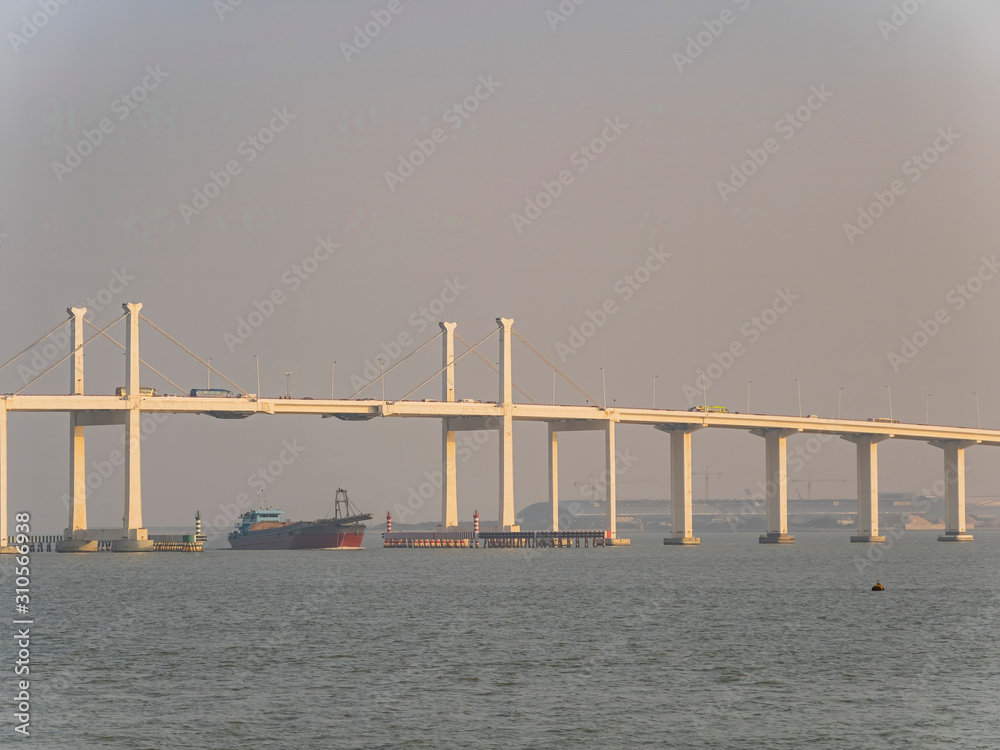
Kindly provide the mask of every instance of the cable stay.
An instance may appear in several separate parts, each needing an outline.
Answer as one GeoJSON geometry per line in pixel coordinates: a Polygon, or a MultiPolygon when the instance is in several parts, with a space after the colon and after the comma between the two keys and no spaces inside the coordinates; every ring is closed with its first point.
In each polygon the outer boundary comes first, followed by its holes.
{"type": "MultiPolygon", "coordinates": [[[[212,368],[210,364],[201,358],[177,340],[140,313],[139,318],[145,322],[203,365],[209,368],[210,371],[218,375],[223,380],[244,395],[249,395],[246,390],[220,372],[212,368]]],[[[260,394],[257,394],[257,398],[260,399],[260,394]]],[[[184,390],[180,389],[183,395],[184,390]]]]}
{"type": "MultiPolygon", "coordinates": [[[[499,368],[492,362],[477,350],[475,352],[477,357],[493,370],[496,375],[500,373],[499,368]]],[[[533,404],[538,404],[538,402],[512,380],[512,387],[520,393],[529,401],[533,404]]],[[[455,332],[454,337],[468,349],[472,349],[467,341],[459,334],[455,332]]]]}
{"type": "Polygon", "coordinates": [[[418,390],[442,373],[450,366],[455,364],[470,353],[474,352],[476,348],[498,332],[500,328],[496,328],[485,336],[471,348],[454,359],[452,363],[444,366],[416,387],[406,394],[400,400],[404,400],[418,390]]]}
{"type": "Polygon", "coordinates": [[[530,343],[517,331],[512,328],[512,334],[547,364],[567,382],[571,385],[589,401],[596,406],[600,406],[599,402],[588,394],[574,381],[556,365],[530,343]]]}
{"type": "Polygon", "coordinates": [[[126,317],[127,313],[123,313],[122,315],[92,337],[75,349],[72,350],[61,359],[53,364],[19,389],[14,395],[18,395],[31,385],[56,367],[64,362],[74,355],[78,349],[82,349],[120,321],[126,317]]]}
{"type": "Polygon", "coordinates": [[[50,336],[70,321],[68,320],[64,320],[34,342],[28,346],[12,358],[2,365],[0,365],[0,372],[9,365],[42,341],[50,336]]]}
{"type": "Polygon", "coordinates": [[[383,379],[385,375],[390,373],[412,356],[416,354],[431,343],[443,335],[443,331],[440,332],[427,341],[415,350],[407,355],[402,359],[387,370],[381,372],[379,376],[371,381],[349,397],[350,400],[354,398],[381,379],[383,379]]]}
{"type": "MultiPolygon", "coordinates": [[[[180,386],[153,367],[140,357],[139,362],[161,378],[173,386],[177,391],[179,395],[186,395],[186,391],[180,386]]],[[[108,334],[100,331],[96,326],[88,320],[84,319],[86,323],[96,330],[102,335],[124,351],[126,351],[126,347],[108,334]]]]}

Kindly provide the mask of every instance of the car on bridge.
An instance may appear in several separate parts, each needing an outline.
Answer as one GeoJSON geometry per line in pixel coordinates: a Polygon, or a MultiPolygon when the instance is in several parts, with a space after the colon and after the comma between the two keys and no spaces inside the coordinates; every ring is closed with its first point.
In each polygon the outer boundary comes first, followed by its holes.
{"type": "Polygon", "coordinates": [[[869,418],[868,421],[882,423],[899,423],[899,420],[897,419],[885,417],[877,417],[873,418],[869,418]]]}
{"type": "Polygon", "coordinates": [[[715,405],[700,405],[689,408],[688,411],[697,412],[720,413],[730,413],[727,407],[715,405]]]}

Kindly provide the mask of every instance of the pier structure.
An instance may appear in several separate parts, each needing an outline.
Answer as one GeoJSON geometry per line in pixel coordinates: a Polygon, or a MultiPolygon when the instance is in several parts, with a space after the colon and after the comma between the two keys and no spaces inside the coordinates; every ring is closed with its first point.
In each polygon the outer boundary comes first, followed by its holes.
{"type": "MultiPolygon", "coordinates": [[[[607,505],[606,539],[616,540],[616,431],[619,424],[650,426],[669,434],[672,531],[665,544],[697,545],[692,526],[692,469],[693,433],[705,429],[735,429],[763,437],[767,529],[761,543],[792,543],[787,526],[787,442],[806,434],[810,439],[840,437],[857,445],[858,531],[850,540],[869,543],[884,541],[878,530],[877,444],[890,439],[921,441],[943,450],[946,526],[940,541],[972,541],[965,522],[965,450],[973,445],[1000,446],[1000,430],[908,423],[882,418],[865,420],[719,412],[700,409],[683,410],[612,407],[597,402],[514,329],[512,318],[496,318],[497,327],[475,345],[455,356],[456,323],[440,323],[444,344],[441,369],[400,400],[265,398],[245,391],[141,314],[141,303],[125,303],[123,315],[101,330],[85,319],[86,308],[67,307],[68,316],[36,344],[69,323],[71,352],[13,393],[0,394],[0,540],[8,539],[9,414],[63,412],[69,416],[69,487],[68,522],[58,549],[66,551],[96,551],[98,544],[110,539],[116,551],[145,551],[155,547],[142,521],[141,454],[141,421],[144,414],[171,413],[238,419],[259,415],[313,415],[351,422],[382,418],[425,418],[442,420],[442,466],[441,531],[457,530],[458,504],[455,432],[467,430],[498,430],[499,438],[498,524],[488,533],[521,534],[514,517],[513,450],[515,421],[547,423],[548,494],[552,509],[552,532],[561,532],[558,511],[558,433],[567,431],[604,430],[605,457],[604,493],[607,505]],[[86,514],[85,432],[90,426],[122,425],[126,432],[127,449],[119,456],[125,472],[123,527],[119,529],[89,529],[86,514]],[[188,393],[139,357],[139,321],[143,321],[175,343],[234,388],[223,395],[188,393]],[[585,405],[542,404],[532,399],[512,379],[511,343],[517,338],[585,397],[585,405]],[[113,395],[85,393],[84,347],[99,336],[109,339],[125,351],[125,392],[113,395]],[[456,400],[455,365],[472,352],[498,373],[498,401],[456,400]],[[69,358],[70,391],[63,395],[24,394],[23,390],[69,358]],[[141,366],[172,385],[177,394],[168,396],[140,387],[141,366]],[[439,374],[443,375],[442,400],[411,401],[408,397],[439,374]],[[499,369],[476,349],[494,334],[499,334],[499,369]],[[127,327],[125,344],[115,341],[107,331],[124,318],[127,327]],[[84,341],[84,325],[89,325],[98,332],[84,341]],[[514,401],[513,390],[522,393],[528,401],[514,401]]],[[[0,366],[1,372],[32,346],[0,366]]]]}

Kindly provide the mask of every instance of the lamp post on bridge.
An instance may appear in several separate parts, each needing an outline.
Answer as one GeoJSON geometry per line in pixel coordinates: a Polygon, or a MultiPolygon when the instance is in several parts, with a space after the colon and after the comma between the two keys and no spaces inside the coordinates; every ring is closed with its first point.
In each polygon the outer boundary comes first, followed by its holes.
{"type": "Polygon", "coordinates": [[[795,382],[797,387],[798,399],[798,414],[800,418],[802,417],[801,398],[801,393],[800,382],[798,378],[795,378],[795,382]]]}
{"type": "Polygon", "coordinates": [[[842,418],[841,417],[841,411],[842,399],[843,387],[840,387],[838,393],[838,419],[842,418]]]}
{"type": "Polygon", "coordinates": [[[606,411],[606,385],[604,368],[602,367],[600,368],[602,375],[602,380],[603,402],[603,407],[606,411]]]}
{"type": "Polygon", "coordinates": [[[892,420],[893,418],[892,409],[891,388],[889,384],[885,385],[888,391],[889,411],[889,419],[892,420]]]}
{"type": "Polygon", "coordinates": [[[260,381],[259,364],[259,360],[258,355],[254,354],[255,364],[256,368],[257,390],[256,396],[259,401],[261,395],[260,390],[260,381]]]}
{"type": "Polygon", "coordinates": [[[978,393],[973,391],[973,395],[976,399],[977,413],[977,429],[981,429],[980,409],[978,393]]]}
{"type": "Polygon", "coordinates": [[[931,395],[929,392],[926,397],[925,406],[925,424],[929,424],[929,402],[931,395]]]}
{"type": "Polygon", "coordinates": [[[211,387],[211,369],[212,357],[209,357],[208,363],[207,384],[207,388],[210,389],[211,387]]]}
{"type": "Polygon", "coordinates": [[[701,370],[697,370],[699,375],[702,383],[703,389],[703,409],[704,413],[707,413],[707,390],[706,379],[704,374],[701,370]]]}
{"type": "Polygon", "coordinates": [[[378,361],[380,366],[380,376],[382,395],[382,401],[385,402],[384,379],[384,368],[385,360],[383,357],[379,357],[378,361]]]}
{"type": "Polygon", "coordinates": [[[748,379],[747,390],[747,400],[746,413],[750,414],[750,396],[752,379],[748,379]]]}
{"type": "Polygon", "coordinates": [[[655,410],[655,400],[656,384],[656,380],[658,376],[654,374],[653,380],[652,391],[652,406],[651,408],[655,410]]]}

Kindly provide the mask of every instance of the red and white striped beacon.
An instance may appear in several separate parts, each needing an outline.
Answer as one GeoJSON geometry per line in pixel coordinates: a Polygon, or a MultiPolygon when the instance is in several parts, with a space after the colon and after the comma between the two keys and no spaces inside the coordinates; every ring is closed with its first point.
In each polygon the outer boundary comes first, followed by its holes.
{"type": "Polygon", "coordinates": [[[479,515],[477,509],[474,513],[474,536],[478,539],[479,529],[479,515]]]}
{"type": "Polygon", "coordinates": [[[386,521],[386,533],[391,533],[392,529],[392,525],[391,512],[387,512],[386,521]]]}

